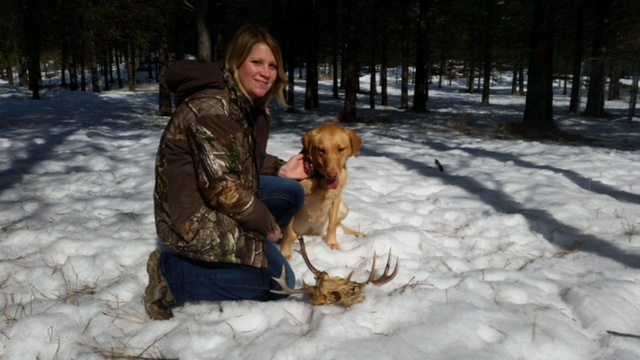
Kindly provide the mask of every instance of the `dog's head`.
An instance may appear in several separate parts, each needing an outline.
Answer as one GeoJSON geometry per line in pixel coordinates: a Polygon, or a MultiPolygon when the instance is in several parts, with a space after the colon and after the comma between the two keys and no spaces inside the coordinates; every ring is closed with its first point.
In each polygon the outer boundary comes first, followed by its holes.
{"type": "Polygon", "coordinates": [[[304,135],[301,140],[303,147],[302,152],[311,164],[315,176],[323,179],[323,180],[330,189],[336,189],[340,184],[340,177],[343,171],[346,167],[347,160],[352,156],[357,157],[363,144],[362,138],[357,135],[352,131],[335,124],[329,124],[313,130],[304,135]]]}

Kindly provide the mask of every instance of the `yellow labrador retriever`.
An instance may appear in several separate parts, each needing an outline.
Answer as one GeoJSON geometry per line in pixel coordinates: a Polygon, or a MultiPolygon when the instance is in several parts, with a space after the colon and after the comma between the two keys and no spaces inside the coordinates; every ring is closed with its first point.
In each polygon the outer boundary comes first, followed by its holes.
{"type": "Polygon", "coordinates": [[[343,191],[348,181],[347,160],[352,156],[357,157],[363,143],[362,139],[352,131],[334,124],[329,124],[311,131],[302,137],[303,152],[309,178],[301,181],[306,193],[306,200],[303,208],[286,227],[281,242],[281,251],[288,260],[292,258],[292,245],[299,236],[308,235],[326,235],[327,245],[333,249],[340,249],[336,236],[337,227],[341,227],[345,233],[359,237],[364,237],[363,233],[351,229],[340,223],[348,214],[349,210],[343,201],[343,191]]]}

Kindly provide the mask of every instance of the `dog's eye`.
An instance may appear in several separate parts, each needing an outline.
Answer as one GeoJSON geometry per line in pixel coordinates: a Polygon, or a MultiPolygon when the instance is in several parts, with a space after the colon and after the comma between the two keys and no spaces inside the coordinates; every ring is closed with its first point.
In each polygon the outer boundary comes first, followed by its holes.
{"type": "Polygon", "coordinates": [[[341,153],[345,151],[345,148],[338,148],[338,151],[341,153]]]}
{"type": "Polygon", "coordinates": [[[323,154],[327,153],[326,152],[326,150],[322,148],[318,149],[319,152],[323,154]]]}

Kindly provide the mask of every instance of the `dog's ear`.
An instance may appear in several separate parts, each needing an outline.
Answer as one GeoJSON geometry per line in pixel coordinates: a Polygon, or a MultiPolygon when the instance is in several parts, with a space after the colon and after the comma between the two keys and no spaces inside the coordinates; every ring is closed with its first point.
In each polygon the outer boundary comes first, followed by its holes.
{"type": "Polygon", "coordinates": [[[363,142],[362,138],[349,129],[349,135],[352,155],[355,157],[358,157],[360,149],[362,148],[363,142]]]}
{"type": "Polygon", "coordinates": [[[302,153],[306,155],[310,153],[313,142],[314,135],[315,131],[310,131],[301,138],[301,142],[303,146],[302,153]]]}

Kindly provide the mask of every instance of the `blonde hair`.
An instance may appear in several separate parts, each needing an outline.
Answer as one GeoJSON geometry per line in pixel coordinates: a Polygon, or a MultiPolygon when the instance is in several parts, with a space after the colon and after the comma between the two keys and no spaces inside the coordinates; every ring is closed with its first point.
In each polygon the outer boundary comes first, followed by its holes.
{"type": "Polygon", "coordinates": [[[261,98],[257,100],[257,105],[265,107],[274,97],[281,106],[286,107],[286,102],[284,96],[284,89],[287,85],[287,78],[284,70],[283,61],[280,45],[272,34],[264,28],[258,25],[249,24],[241,27],[237,32],[231,41],[227,51],[225,62],[225,67],[233,77],[240,90],[245,96],[249,97],[245,88],[239,80],[238,74],[238,70],[247,58],[256,44],[261,43],[265,43],[271,50],[275,58],[277,65],[277,77],[267,94],[261,98]]]}

